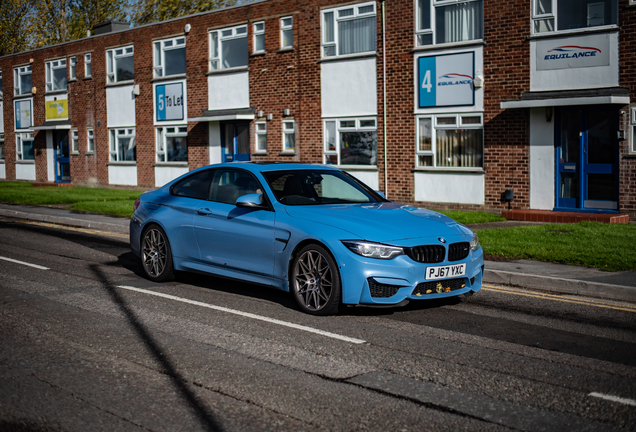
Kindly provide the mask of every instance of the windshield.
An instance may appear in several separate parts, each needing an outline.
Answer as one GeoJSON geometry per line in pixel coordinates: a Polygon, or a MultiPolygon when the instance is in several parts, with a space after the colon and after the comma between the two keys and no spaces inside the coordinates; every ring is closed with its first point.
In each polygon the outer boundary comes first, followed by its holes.
{"type": "Polygon", "coordinates": [[[293,171],[280,171],[263,173],[277,200],[281,203],[287,205],[350,204],[355,203],[373,203],[385,201],[378,194],[343,172],[330,170],[295,170],[293,171]]]}

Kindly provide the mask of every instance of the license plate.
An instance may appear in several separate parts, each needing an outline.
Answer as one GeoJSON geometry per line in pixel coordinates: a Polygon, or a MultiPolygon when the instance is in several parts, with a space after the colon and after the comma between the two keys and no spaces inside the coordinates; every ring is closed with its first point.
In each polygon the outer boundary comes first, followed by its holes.
{"type": "Polygon", "coordinates": [[[426,269],[425,280],[435,280],[451,278],[463,276],[465,275],[466,265],[464,262],[463,264],[451,265],[443,266],[429,267],[426,269]]]}

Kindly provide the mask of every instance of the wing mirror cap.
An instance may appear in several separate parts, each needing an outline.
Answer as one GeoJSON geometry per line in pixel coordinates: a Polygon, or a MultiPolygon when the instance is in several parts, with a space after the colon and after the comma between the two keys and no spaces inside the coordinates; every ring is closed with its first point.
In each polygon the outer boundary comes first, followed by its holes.
{"type": "Polygon", "coordinates": [[[242,196],[238,198],[236,202],[236,206],[242,208],[263,208],[267,207],[263,203],[263,194],[248,194],[242,196]]]}

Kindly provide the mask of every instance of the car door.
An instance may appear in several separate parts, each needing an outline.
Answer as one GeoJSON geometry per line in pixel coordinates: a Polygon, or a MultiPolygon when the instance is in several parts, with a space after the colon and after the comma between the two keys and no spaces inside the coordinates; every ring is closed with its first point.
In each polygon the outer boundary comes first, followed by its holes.
{"type": "Polygon", "coordinates": [[[273,276],[274,254],[273,248],[275,224],[275,211],[237,207],[235,203],[238,197],[252,193],[260,193],[262,188],[256,178],[249,172],[234,168],[220,168],[215,170],[211,184],[208,202],[202,203],[196,212],[194,220],[195,233],[202,261],[209,266],[239,273],[246,273],[269,277],[273,276]]]}

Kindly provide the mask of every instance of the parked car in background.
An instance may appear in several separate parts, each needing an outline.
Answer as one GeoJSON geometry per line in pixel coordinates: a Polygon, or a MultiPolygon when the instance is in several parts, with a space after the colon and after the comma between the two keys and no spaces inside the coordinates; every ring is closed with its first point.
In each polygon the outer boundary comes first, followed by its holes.
{"type": "Polygon", "coordinates": [[[246,163],[230,163],[203,167],[176,179],[158,189],[143,193],[136,203],[130,226],[130,242],[133,252],[138,256],[149,279],[159,282],[174,278],[174,270],[202,272],[275,287],[291,293],[302,310],[315,315],[333,314],[346,305],[403,305],[411,301],[457,296],[480,290],[484,271],[483,254],[477,235],[468,228],[439,213],[390,201],[341,169],[327,165],[246,163]]]}

